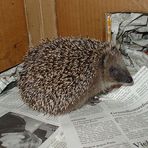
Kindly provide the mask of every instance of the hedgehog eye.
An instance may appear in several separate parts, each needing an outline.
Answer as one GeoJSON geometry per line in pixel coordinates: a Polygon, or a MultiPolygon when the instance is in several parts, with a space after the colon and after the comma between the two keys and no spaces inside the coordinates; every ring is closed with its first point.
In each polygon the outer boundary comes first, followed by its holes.
{"type": "Polygon", "coordinates": [[[124,72],[122,72],[122,69],[112,66],[109,68],[109,73],[112,78],[117,81],[120,82],[122,81],[122,77],[124,77],[124,72]]]}
{"type": "Polygon", "coordinates": [[[109,71],[110,75],[114,77],[118,75],[119,74],[119,70],[116,68],[112,66],[109,68],[109,71]]]}

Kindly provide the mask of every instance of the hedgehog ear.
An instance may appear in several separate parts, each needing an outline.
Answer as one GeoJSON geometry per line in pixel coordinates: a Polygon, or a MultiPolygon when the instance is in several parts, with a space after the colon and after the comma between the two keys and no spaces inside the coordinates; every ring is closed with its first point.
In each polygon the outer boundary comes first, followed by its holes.
{"type": "Polygon", "coordinates": [[[113,41],[111,41],[111,46],[113,50],[115,48],[119,50],[120,49],[120,45],[117,41],[116,43],[113,41]]]}
{"type": "Polygon", "coordinates": [[[100,59],[99,57],[99,67],[104,67],[108,58],[108,55],[107,54],[103,54],[101,57],[100,59]]]}

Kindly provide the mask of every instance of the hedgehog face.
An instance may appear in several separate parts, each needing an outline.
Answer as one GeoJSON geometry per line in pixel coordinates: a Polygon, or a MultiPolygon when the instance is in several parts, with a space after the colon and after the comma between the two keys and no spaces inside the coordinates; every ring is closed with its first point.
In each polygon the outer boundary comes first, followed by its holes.
{"type": "Polygon", "coordinates": [[[133,80],[128,71],[120,67],[120,65],[116,64],[118,65],[114,65],[109,68],[109,74],[113,80],[114,80],[122,84],[132,84],[133,82],[133,80]]]}
{"type": "Polygon", "coordinates": [[[133,80],[128,70],[127,69],[125,64],[120,53],[115,54],[111,54],[109,53],[107,54],[102,56],[103,59],[102,59],[104,67],[103,70],[104,68],[104,80],[108,82],[109,83],[115,84],[116,85],[131,85],[133,84],[133,80]]]}

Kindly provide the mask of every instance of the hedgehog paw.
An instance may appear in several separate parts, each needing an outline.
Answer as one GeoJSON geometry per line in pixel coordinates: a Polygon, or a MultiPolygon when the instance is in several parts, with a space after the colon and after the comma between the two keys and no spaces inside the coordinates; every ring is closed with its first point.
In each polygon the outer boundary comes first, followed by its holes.
{"type": "Polygon", "coordinates": [[[101,99],[100,101],[98,96],[93,96],[95,97],[91,97],[88,101],[88,104],[92,106],[93,106],[101,102],[101,99]]]}

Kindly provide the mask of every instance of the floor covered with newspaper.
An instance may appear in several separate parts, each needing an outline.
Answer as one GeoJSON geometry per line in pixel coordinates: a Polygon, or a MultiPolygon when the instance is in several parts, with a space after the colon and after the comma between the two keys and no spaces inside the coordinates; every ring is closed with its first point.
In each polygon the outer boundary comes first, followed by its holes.
{"type": "Polygon", "coordinates": [[[90,148],[95,148],[99,147],[104,148],[136,148],[141,147],[148,148],[148,97],[148,68],[142,67],[136,75],[134,75],[134,85],[126,87],[124,86],[119,89],[120,90],[115,90],[107,95],[101,97],[102,102],[94,106],[87,105],[78,110],[66,115],[58,117],[51,117],[38,112],[34,111],[27,106],[21,101],[21,97],[18,89],[16,86],[16,69],[12,70],[11,68],[11,77],[9,72],[1,73],[1,83],[0,106],[0,147],[5,148],[29,148],[38,148],[36,147],[45,148],[83,148],[81,147],[90,148]]]}

